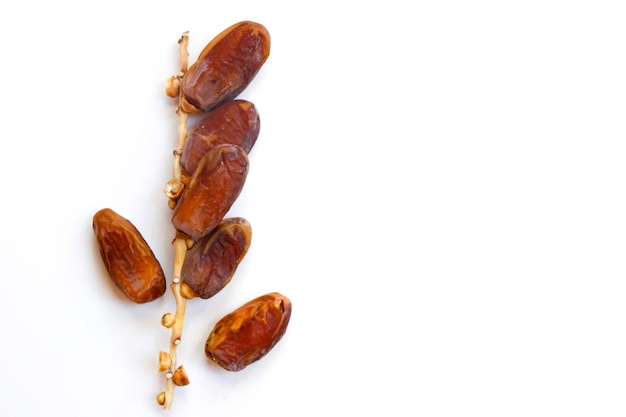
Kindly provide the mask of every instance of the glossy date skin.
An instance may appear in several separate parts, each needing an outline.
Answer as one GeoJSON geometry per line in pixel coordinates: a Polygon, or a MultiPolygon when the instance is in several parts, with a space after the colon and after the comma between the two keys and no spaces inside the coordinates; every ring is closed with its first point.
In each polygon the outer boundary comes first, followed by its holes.
{"type": "Polygon", "coordinates": [[[263,25],[249,21],[242,21],[231,26],[219,34],[203,49],[195,63],[191,65],[183,78],[181,86],[182,98],[181,107],[187,112],[208,111],[225,102],[233,99],[242,92],[256,75],[270,54],[270,38],[269,33],[263,25]]]}
{"type": "Polygon", "coordinates": [[[248,173],[249,162],[246,151],[238,145],[222,144],[211,149],[201,160],[189,183],[174,210],[172,222],[177,230],[183,234],[197,240],[211,232],[219,224],[242,190],[248,173]]]}
{"type": "Polygon", "coordinates": [[[144,303],[152,301],[162,296],[166,289],[166,279],[161,266],[151,249],[140,233],[132,223],[109,208],[105,208],[97,212],[93,218],[93,229],[103,261],[113,283],[132,301],[136,303],[144,303]]]}
{"type": "Polygon", "coordinates": [[[252,232],[249,222],[242,218],[224,219],[211,233],[197,241],[187,253],[182,269],[183,287],[180,292],[187,298],[199,297],[205,299],[210,298],[226,286],[232,278],[239,264],[244,257],[250,245],[252,232]]]}
{"type": "Polygon", "coordinates": [[[249,101],[239,99],[226,102],[207,113],[190,131],[181,156],[181,164],[184,170],[190,175],[194,173],[201,159],[211,147],[226,143],[239,145],[249,154],[258,137],[260,128],[260,120],[256,107],[249,101]]]}
{"type": "Polygon", "coordinates": [[[243,305],[217,322],[205,343],[205,355],[223,368],[230,371],[239,371],[265,356],[283,336],[287,328],[291,313],[291,301],[283,295],[273,292],[259,297],[243,305]]]}

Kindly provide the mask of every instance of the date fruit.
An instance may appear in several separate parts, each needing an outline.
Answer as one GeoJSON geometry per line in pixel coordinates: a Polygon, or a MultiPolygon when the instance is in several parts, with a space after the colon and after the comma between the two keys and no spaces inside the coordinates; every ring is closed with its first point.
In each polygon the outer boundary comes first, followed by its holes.
{"type": "Polygon", "coordinates": [[[270,38],[269,33],[263,25],[249,21],[242,21],[231,26],[216,36],[201,52],[195,63],[191,65],[182,80],[181,86],[182,96],[181,106],[184,111],[189,112],[208,111],[222,103],[233,99],[242,92],[256,75],[270,54],[270,38]]]}
{"type": "Polygon", "coordinates": [[[226,286],[232,278],[239,264],[245,255],[250,245],[252,231],[249,222],[242,218],[230,218],[224,220],[209,234],[198,240],[187,253],[182,270],[183,283],[180,292],[187,298],[199,297],[205,299],[210,298],[226,286]]]}
{"type": "Polygon", "coordinates": [[[278,293],[274,292],[259,297],[245,304],[218,321],[209,335],[205,344],[205,355],[223,368],[230,371],[239,371],[266,355],[284,335],[291,315],[291,303],[288,298],[278,293]]]}
{"type": "Polygon", "coordinates": [[[166,279],[161,266],[151,249],[140,233],[132,223],[109,208],[105,208],[97,212],[93,218],[93,228],[103,261],[112,281],[129,299],[137,303],[144,303],[152,301],[162,296],[166,289],[166,279]]]}
{"type": "Polygon", "coordinates": [[[225,103],[207,113],[191,130],[186,141],[181,158],[181,165],[190,176],[194,173],[200,160],[211,147],[225,143],[235,144],[240,146],[249,154],[259,134],[260,126],[260,119],[256,108],[253,103],[243,100],[233,100],[225,103]]]}
{"type": "Polygon", "coordinates": [[[210,233],[222,220],[242,190],[248,172],[249,162],[248,157],[244,149],[237,145],[229,144],[222,144],[211,149],[201,160],[189,183],[174,210],[172,221],[178,231],[196,240],[210,233]]]}

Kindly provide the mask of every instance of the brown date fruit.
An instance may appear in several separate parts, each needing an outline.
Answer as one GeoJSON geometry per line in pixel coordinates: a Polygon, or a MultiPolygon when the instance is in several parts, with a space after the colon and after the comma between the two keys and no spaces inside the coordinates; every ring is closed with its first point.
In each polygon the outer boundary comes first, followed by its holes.
{"type": "Polygon", "coordinates": [[[249,162],[245,150],[238,145],[228,144],[222,144],[211,149],[201,160],[189,183],[174,210],[172,221],[178,231],[196,240],[208,234],[219,224],[238,196],[243,188],[248,171],[249,162]]]}
{"type": "Polygon", "coordinates": [[[196,62],[190,66],[182,80],[181,86],[182,96],[181,107],[187,112],[208,111],[222,103],[233,99],[242,92],[256,75],[270,54],[270,38],[269,33],[263,25],[249,21],[242,21],[231,26],[216,36],[201,52],[196,62]]]}
{"type": "Polygon", "coordinates": [[[252,231],[249,222],[242,218],[230,218],[224,220],[209,234],[198,240],[187,253],[182,270],[182,276],[183,280],[181,292],[186,298],[199,297],[205,299],[210,298],[226,286],[232,278],[239,264],[245,255],[250,245],[252,231]]]}
{"type": "Polygon", "coordinates": [[[229,143],[239,145],[249,154],[259,134],[260,126],[260,119],[256,108],[253,103],[243,100],[233,100],[225,103],[208,112],[190,131],[181,156],[181,165],[190,176],[194,173],[200,160],[211,147],[225,143],[229,143]]]}
{"type": "Polygon", "coordinates": [[[266,355],[284,335],[291,315],[291,303],[288,298],[278,293],[269,293],[247,303],[218,321],[209,335],[205,344],[205,355],[223,368],[230,371],[239,371],[266,355]]]}
{"type": "Polygon", "coordinates": [[[161,266],[151,249],[140,233],[132,223],[109,208],[105,208],[97,212],[93,218],[93,228],[103,261],[112,281],[129,299],[137,303],[144,303],[152,301],[162,296],[166,289],[166,280],[161,266]]]}

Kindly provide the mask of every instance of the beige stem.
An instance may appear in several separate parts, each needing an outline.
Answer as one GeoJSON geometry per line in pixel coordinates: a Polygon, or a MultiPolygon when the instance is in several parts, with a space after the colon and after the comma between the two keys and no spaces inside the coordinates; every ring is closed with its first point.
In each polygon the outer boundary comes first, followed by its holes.
{"type": "MultiPolygon", "coordinates": [[[[171,359],[171,367],[166,374],[166,385],[162,407],[167,410],[171,407],[175,385],[173,378],[174,373],[177,368],[177,346],[181,342],[186,306],[186,299],[181,295],[182,269],[186,255],[187,249],[187,244],[186,239],[177,236],[173,243],[175,253],[173,279],[172,277],[171,289],[175,297],[176,307],[175,320],[171,330],[169,352],[171,359]]],[[[178,143],[177,148],[174,152],[174,164],[173,169],[174,181],[181,183],[182,174],[180,160],[181,156],[187,137],[187,125],[188,115],[180,106],[181,93],[179,91],[179,105],[176,112],[178,116],[178,143]]],[[[188,32],[185,32],[178,42],[180,50],[181,70],[177,77],[180,82],[188,68],[188,54],[187,50],[188,40],[188,32]]],[[[170,198],[170,206],[175,205],[176,201],[170,198]]]]}
{"type": "Polygon", "coordinates": [[[185,259],[187,248],[185,239],[181,238],[176,238],[173,244],[175,251],[174,271],[171,289],[175,297],[176,305],[175,322],[171,329],[170,345],[169,348],[171,360],[171,367],[166,376],[166,387],[164,408],[169,409],[173,400],[173,394],[175,385],[172,379],[173,373],[177,366],[177,346],[181,341],[185,314],[186,306],[186,299],[181,296],[180,290],[182,279],[182,267],[185,259]]]}
{"type": "Polygon", "coordinates": [[[186,131],[188,116],[188,114],[179,107],[176,112],[178,116],[178,146],[174,153],[174,179],[179,180],[182,178],[182,173],[180,161],[187,135],[186,131]]]}

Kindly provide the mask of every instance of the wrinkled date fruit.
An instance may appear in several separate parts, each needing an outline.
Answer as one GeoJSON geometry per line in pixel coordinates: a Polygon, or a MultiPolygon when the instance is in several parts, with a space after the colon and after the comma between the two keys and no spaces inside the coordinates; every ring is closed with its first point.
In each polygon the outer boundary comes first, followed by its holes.
{"type": "Polygon", "coordinates": [[[181,165],[190,176],[194,173],[200,160],[211,147],[221,144],[228,143],[241,146],[249,154],[259,134],[260,122],[257,110],[253,103],[243,100],[231,100],[212,110],[196,125],[191,129],[183,150],[181,161],[181,165]]]}
{"type": "Polygon", "coordinates": [[[218,35],[203,49],[195,63],[191,65],[183,78],[181,86],[183,98],[181,105],[184,111],[188,112],[207,111],[227,101],[235,98],[253,79],[269,56],[270,50],[270,37],[266,28],[260,24],[249,21],[242,21],[231,26],[218,35]]]}
{"type": "Polygon", "coordinates": [[[183,193],[174,211],[172,221],[176,229],[196,240],[210,233],[221,221],[241,192],[248,172],[249,161],[245,150],[238,145],[222,144],[213,148],[202,158],[187,187],[183,193]]]}
{"type": "Polygon", "coordinates": [[[111,209],[106,208],[97,212],[93,218],[93,228],[103,261],[114,284],[131,300],[137,303],[143,303],[152,301],[162,296],[166,289],[166,279],[160,264],[149,246],[135,226],[111,209]]]}
{"type": "Polygon", "coordinates": [[[187,298],[199,297],[205,299],[210,298],[226,286],[232,278],[239,264],[245,255],[250,245],[252,232],[249,222],[242,218],[230,218],[224,220],[209,234],[198,240],[187,253],[182,270],[183,284],[180,292],[187,298]]]}
{"type": "Polygon", "coordinates": [[[231,371],[239,371],[266,355],[283,336],[286,330],[291,314],[291,303],[288,298],[278,293],[269,293],[247,303],[224,317],[216,323],[205,344],[205,355],[225,369],[231,371]]]}

